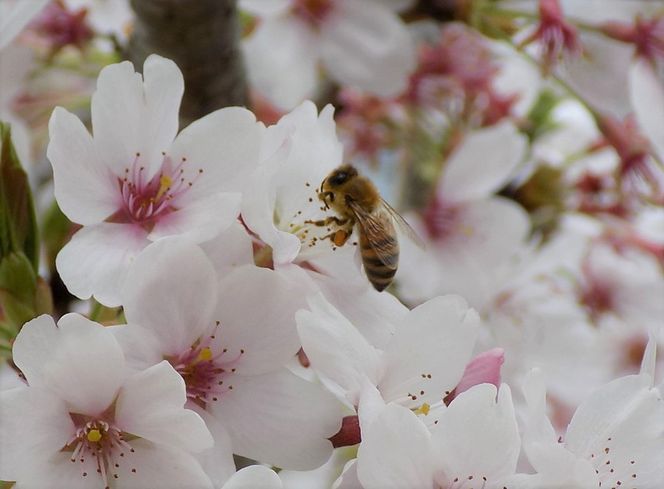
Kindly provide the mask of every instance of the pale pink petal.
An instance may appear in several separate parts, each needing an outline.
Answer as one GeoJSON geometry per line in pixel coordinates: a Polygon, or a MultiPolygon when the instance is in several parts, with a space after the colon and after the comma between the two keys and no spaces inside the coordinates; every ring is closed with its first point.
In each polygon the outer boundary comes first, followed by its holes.
{"type": "Polygon", "coordinates": [[[397,15],[376,2],[350,2],[338,3],[338,10],[321,26],[321,55],[325,66],[330,76],[340,83],[364,90],[385,97],[397,95],[406,88],[409,74],[414,70],[416,58],[414,44],[406,26],[397,15]]]}
{"type": "Polygon", "coordinates": [[[102,221],[121,208],[121,196],[117,178],[102,163],[97,154],[92,138],[78,117],[60,107],[56,107],[51,116],[49,124],[50,141],[46,152],[53,168],[54,176],[55,196],[62,211],[71,221],[85,225],[94,224],[102,221]]]}
{"type": "Polygon", "coordinates": [[[24,373],[30,385],[49,389],[66,402],[72,412],[91,415],[101,414],[111,404],[126,375],[124,358],[121,348],[110,331],[80,315],[72,313],[61,317],[57,327],[48,316],[41,316],[25,325],[17,337],[14,347],[14,362],[24,373]]]}
{"type": "Polygon", "coordinates": [[[120,288],[133,260],[148,243],[147,234],[142,228],[129,224],[105,223],[89,226],[79,230],[63,248],[56,257],[56,267],[64,283],[72,294],[82,299],[86,299],[93,295],[98,301],[107,306],[114,307],[121,305],[120,288]]]}
{"type": "Polygon", "coordinates": [[[232,447],[232,441],[222,422],[218,420],[207,411],[190,401],[186,406],[199,414],[205,423],[213,438],[214,442],[214,446],[195,454],[196,458],[205,472],[212,481],[216,488],[221,488],[224,484],[236,471],[232,447]]]}
{"type": "Polygon", "coordinates": [[[299,288],[275,271],[250,265],[246,265],[233,270],[220,282],[219,299],[213,319],[220,322],[220,340],[229,352],[242,352],[236,367],[238,374],[247,375],[261,374],[282,367],[296,354],[300,346],[295,323],[295,312],[306,304],[299,288]]]}
{"type": "Polygon", "coordinates": [[[258,465],[253,465],[242,469],[232,476],[223,487],[223,489],[280,489],[283,487],[279,476],[272,470],[266,467],[258,465]]]}
{"type": "Polygon", "coordinates": [[[401,406],[392,404],[387,406],[363,434],[363,439],[358,451],[357,472],[358,478],[365,489],[434,488],[434,476],[436,468],[430,434],[425,426],[412,411],[401,406]]]}
{"type": "Polygon", "coordinates": [[[212,483],[194,457],[185,451],[165,445],[155,444],[143,439],[131,440],[131,446],[136,450],[132,455],[132,464],[121,464],[119,468],[115,468],[117,475],[118,489],[146,488],[173,489],[213,489],[212,483]],[[134,467],[136,471],[132,471],[134,467]]]}
{"type": "Polygon", "coordinates": [[[506,184],[525,155],[527,140],[511,122],[503,122],[496,125],[469,133],[460,145],[448,159],[445,165],[441,183],[438,191],[441,199],[445,201],[462,202],[488,197],[506,184]]]}
{"type": "Polygon", "coordinates": [[[192,452],[200,452],[213,446],[213,439],[202,418],[192,410],[184,409],[186,399],[185,384],[182,378],[166,360],[130,377],[124,384],[118,395],[115,410],[115,419],[118,426],[124,431],[158,444],[162,444],[192,452]]]}
{"type": "Polygon", "coordinates": [[[179,209],[159,218],[147,239],[155,241],[161,238],[178,235],[197,243],[212,239],[229,226],[237,219],[240,209],[241,194],[237,193],[216,193],[185,204],[179,209]]]}
{"type": "Polygon", "coordinates": [[[179,238],[170,238],[152,244],[138,257],[128,273],[122,292],[125,314],[127,321],[151,330],[159,339],[163,355],[178,355],[184,352],[213,324],[213,312],[217,299],[218,290],[216,275],[211,264],[201,249],[195,245],[179,238]]]}
{"type": "Polygon", "coordinates": [[[145,84],[140,74],[136,73],[132,64],[127,61],[105,67],[100,73],[97,83],[97,90],[92,98],[91,107],[95,146],[108,167],[119,175],[135,161],[138,152],[140,160],[148,170],[150,176],[159,168],[162,158],[162,152],[167,152],[177,132],[179,107],[183,89],[183,79],[181,73],[173,61],[152,54],[144,64],[145,84]]]}
{"type": "Polygon", "coordinates": [[[143,370],[160,362],[164,357],[161,346],[160,340],[156,333],[150,329],[142,327],[133,323],[132,325],[115,325],[105,327],[113,334],[123,351],[128,367],[137,371],[143,370]]]}
{"type": "Polygon", "coordinates": [[[225,425],[231,436],[235,453],[283,468],[298,470],[308,470],[317,467],[327,460],[332,452],[332,444],[327,440],[340,429],[342,415],[340,405],[335,398],[320,386],[309,382],[284,369],[275,372],[258,376],[244,377],[236,376],[232,378],[233,389],[225,394],[219,403],[212,405],[211,412],[225,425]]]}
{"type": "Polygon", "coordinates": [[[289,110],[302,101],[313,96],[318,82],[317,64],[318,60],[318,44],[315,33],[306,25],[289,16],[281,16],[267,19],[260,25],[249,39],[244,42],[243,47],[249,78],[253,86],[273,104],[283,110],[289,110]]]}
{"type": "Polygon", "coordinates": [[[216,237],[199,245],[213,264],[218,276],[220,277],[226,275],[233,268],[254,263],[254,259],[252,243],[252,239],[247,230],[239,221],[235,221],[229,228],[222,232],[216,237]]]}
{"type": "Polygon", "coordinates": [[[485,476],[491,482],[496,482],[514,473],[520,449],[520,439],[509,387],[503,384],[498,391],[492,384],[481,384],[470,389],[462,394],[453,401],[434,429],[433,440],[439,451],[446,478],[451,481],[454,477],[465,478],[471,475],[475,477],[485,476]]]}
{"type": "Polygon", "coordinates": [[[20,387],[12,389],[0,391],[0,416],[1,424],[0,449],[0,480],[9,481],[21,480],[25,475],[35,470],[36,461],[44,461],[58,453],[76,431],[69,415],[67,407],[63,401],[45,389],[20,387]]]}
{"type": "Polygon", "coordinates": [[[349,321],[319,294],[309,300],[309,310],[298,311],[296,318],[298,330],[303,349],[316,372],[322,377],[335,384],[354,406],[358,404],[363,379],[367,377],[375,384],[379,380],[382,364],[380,358],[380,352],[370,345],[367,341],[349,321]]]}
{"type": "Polygon", "coordinates": [[[214,193],[223,192],[241,192],[247,183],[249,176],[257,167],[264,126],[256,121],[254,114],[242,107],[227,107],[213,112],[193,122],[178,135],[173,144],[169,153],[174,162],[178,162],[186,158],[184,169],[189,169],[194,175],[193,184],[177,202],[191,202],[202,199],[214,193]]]}
{"type": "Polygon", "coordinates": [[[452,391],[461,378],[464,369],[471,356],[480,322],[478,314],[459,296],[443,296],[432,299],[410,311],[398,326],[395,335],[385,350],[385,359],[387,370],[379,384],[379,388],[386,401],[398,401],[414,408],[424,403],[434,404],[452,391]]]}
{"type": "Polygon", "coordinates": [[[664,161],[664,86],[660,77],[653,71],[653,67],[645,60],[636,60],[631,64],[629,75],[630,100],[639,125],[650,140],[660,159],[664,161]]]}
{"type": "Polygon", "coordinates": [[[502,348],[493,348],[474,357],[466,366],[461,379],[455,389],[455,397],[475,385],[485,383],[489,383],[499,387],[501,380],[501,366],[503,365],[505,353],[502,348]]]}
{"type": "Polygon", "coordinates": [[[415,3],[415,0],[371,0],[395,12],[400,12],[409,8],[415,3]]]}
{"type": "Polygon", "coordinates": [[[174,140],[178,131],[180,103],[184,92],[184,80],[181,71],[173,61],[151,53],[145,61],[143,67],[145,111],[144,118],[141,122],[142,136],[148,145],[142,150],[147,153],[141,155],[151,168],[150,175],[156,173],[161,166],[162,158],[162,152],[167,152],[174,140]]]}

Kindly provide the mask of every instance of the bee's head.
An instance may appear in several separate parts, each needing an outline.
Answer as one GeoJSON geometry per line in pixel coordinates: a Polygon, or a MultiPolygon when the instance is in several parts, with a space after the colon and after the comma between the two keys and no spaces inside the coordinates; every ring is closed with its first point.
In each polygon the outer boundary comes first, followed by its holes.
{"type": "Polygon", "coordinates": [[[357,171],[351,164],[344,164],[336,169],[328,175],[321,185],[323,191],[327,188],[333,190],[338,188],[354,177],[358,175],[357,171]]]}

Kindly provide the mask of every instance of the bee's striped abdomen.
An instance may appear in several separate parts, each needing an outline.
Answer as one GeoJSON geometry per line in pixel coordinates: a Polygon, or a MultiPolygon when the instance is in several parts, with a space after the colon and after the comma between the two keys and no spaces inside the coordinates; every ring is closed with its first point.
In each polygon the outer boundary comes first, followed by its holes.
{"type": "Polygon", "coordinates": [[[372,241],[367,237],[365,233],[360,232],[360,248],[362,260],[367,277],[377,291],[381,291],[388,287],[392,281],[397,270],[399,254],[399,245],[395,235],[384,234],[372,241]],[[378,250],[380,250],[380,256],[378,250]]]}

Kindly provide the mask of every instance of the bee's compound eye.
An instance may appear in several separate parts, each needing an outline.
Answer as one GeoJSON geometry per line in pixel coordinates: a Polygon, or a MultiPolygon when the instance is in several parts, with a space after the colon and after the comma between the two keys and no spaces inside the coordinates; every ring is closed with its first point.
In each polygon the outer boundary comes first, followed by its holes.
{"type": "Polygon", "coordinates": [[[333,186],[337,186],[342,184],[348,180],[349,176],[348,172],[343,171],[339,171],[334,174],[328,178],[328,180],[329,184],[333,186]]]}

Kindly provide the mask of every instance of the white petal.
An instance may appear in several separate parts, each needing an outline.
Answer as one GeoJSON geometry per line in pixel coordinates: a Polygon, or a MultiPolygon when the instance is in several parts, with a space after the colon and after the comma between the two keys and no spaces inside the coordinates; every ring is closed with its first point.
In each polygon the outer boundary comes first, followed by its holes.
{"type": "Polygon", "coordinates": [[[616,468],[620,458],[639,461],[639,467],[643,473],[653,470],[656,456],[661,458],[664,447],[664,405],[657,390],[650,388],[650,375],[632,375],[617,379],[595,390],[577,409],[568,427],[566,439],[566,448],[578,455],[590,459],[590,454],[604,452],[604,447],[611,447],[615,456],[611,455],[616,468]]]}
{"type": "Polygon", "coordinates": [[[413,412],[399,405],[388,405],[363,434],[363,439],[358,452],[357,473],[359,479],[365,489],[375,489],[430,488],[434,486],[434,477],[435,465],[430,433],[413,412]]]}
{"type": "Polygon", "coordinates": [[[20,387],[12,389],[0,391],[0,424],[2,428],[0,439],[0,480],[9,481],[21,480],[24,476],[34,470],[35,465],[42,464],[59,452],[76,431],[65,403],[55,395],[44,389],[29,387],[20,387]]]}
{"type": "Polygon", "coordinates": [[[240,266],[254,263],[252,239],[247,230],[240,222],[234,221],[229,228],[222,232],[215,238],[200,245],[212,263],[219,277],[224,276],[232,269],[240,266]]]}
{"type": "Polygon", "coordinates": [[[48,2],[48,0],[29,0],[31,1],[19,0],[13,1],[3,0],[0,4],[0,49],[5,48],[39,12],[48,2]]]}
{"type": "Polygon", "coordinates": [[[505,185],[524,156],[527,141],[525,136],[519,133],[514,125],[510,122],[503,122],[496,125],[475,131],[469,134],[448,159],[445,165],[441,185],[438,191],[441,198],[446,201],[461,202],[488,197],[505,185]]]}
{"type": "Polygon", "coordinates": [[[459,381],[472,354],[479,326],[479,315],[473,310],[468,308],[467,302],[458,296],[446,296],[435,298],[419,306],[406,315],[386,349],[386,357],[387,370],[378,387],[386,401],[406,401],[410,407],[414,407],[425,402],[432,404],[438,401],[454,388],[459,381]]]}
{"type": "Polygon", "coordinates": [[[184,80],[181,71],[173,61],[151,53],[144,62],[143,71],[146,110],[142,124],[142,135],[150,145],[147,149],[146,159],[152,169],[151,174],[155,173],[160,166],[162,159],[161,154],[169,148],[173,142],[178,131],[180,103],[184,92],[184,80]]]}
{"type": "Polygon", "coordinates": [[[238,374],[247,375],[261,374],[284,366],[297,352],[300,346],[295,323],[295,312],[304,305],[304,299],[297,288],[277,272],[252,265],[247,265],[233,270],[220,282],[219,301],[213,319],[220,321],[221,341],[230,352],[239,352],[244,350],[236,366],[238,374]]]}
{"type": "Polygon", "coordinates": [[[233,448],[235,453],[283,468],[298,470],[308,470],[319,466],[327,460],[332,452],[332,444],[327,440],[339,430],[342,416],[340,406],[333,396],[318,385],[306,381],[284,369],[273,373],[248,377],[233,376],[232,381],[233,389],[225,394],[218,404],[212,405],[213,413],[227,428],[233,440],[233,448]]]}
{"type": "Polygon", "coordinates": [[[280,489],[283,487],[279,476],[272,470],[266,467],[257,465],[253,465],[242,469],[232,476],[229,480],[223,487],[223,489],[280,489]]]}
{"type": "Polygon", "coordinates": [[[385,97],[397,95],[407,87],[408,77],[415,67],[415,53],[414,44],[405,25],[398,16],[378,3],[370,2],[351,2],[339,3],[339,10],[321,26],[321,55],[329,75],[339,82],[385,97]]]}
{"type": "Polygon", "coordinates": [[[251,84],[273,104],[283,110],[289,110],[305,99],[312,97],[317,85],[318,40],[314,32],[306,25],[288,16],[282,16],[265,20],[248,40],[242,44],[251,84]]]}
{"type": "Polygon", "coordinates": [[[111,333],[97,323],[93,322],[82,316],[73,313],[62,316],[57,327],[47,315],[26,323],[17,337],[14,347],[14,361],[23,372],[30,385],[49,388],[68,404],[72,412],[91,415],[100,414],[111,404],[126,375],[124,358],[121,348],[111,333]]]}
{"type": "Polygon", "coordinates": [[[119,427],[124,431],[159,444],[163,444],[190,452],[199,452],[213,446],[213,439],[203,420],[193,411],[183,408],[186,401],[185,382],[167,361],[162,362],[130,377],[122,387],[116,402],[115,418],[119,427]]]}
{"type": "Polygon", "coordinates": [[[115,337],[123,351],[128,367],[136,371],[141,371],[162,361],[164,357],[161,346],[160,339],[154,331],[135,324],[130,325],[115,325],[106,327],[115,337]]]}
{"type": "Polygon", "coordinates": [[[216,488],[221,488],[224,484],[236,471],[232,447],[232,441],[222,422],[218,420],[208,412],[192,402],[188,403],[189,408],[199,414],[204,421],[214,440],[214,446],[196,454],[196,458],[216,488]]]}
{"type": "Polygon", "coordinates": [[[109,171],[98,157],[91,136],[78,118],[61,107],[55,107],[49,122],[49,132],[50,138],[47,154],[53,168],[54,175],[55,195],[59,206],[65,215],[74,222],[87,225],[100,222],[121,208],[121,197],[116,177],[109,171]]]}
{"type": "Polygon", "coordinates": [[[164,216],[160,217],[147,238],[154,241],[164,237],[178,235],[197,243],[212,239],[234,222],[239,215],[241,197],[240,193],[216,193],[191,202],[187,203],[177,210],[164,216]]]}
{"type": "Polygon", "coordinates": [[[664,87],[660,78],[655,74],[651,65],[646,60],[638,60],[633,62],[630,68],[629,77],[630,100],[640,127],[650,140],[660,159],[664,161],[664,87]]]}
{"type": "Polygon", "coordinates": [[[146,238],[147,233],[139,227],[130,224],[104,223],[86,227],[78,231],[56,256],[56,267],[64,283],[72,294],[82,299],[86,299],[93,295],[101,303],[112,308],[121,305],[120,289],[132,261],[149,242],[146,238]]]}
{"type": "Polygon", "coordinates": [[[160,339],[163,355],[177,355],[187,350],[213,323],[212,315],[217,299],[218,288],[216,275],[210,262],[200,248],[184,240],[173,238],[156,242],[147,247],[136,260],[127,277],[122,291],[125,315],[129,324],[134,323],[149,329],[160,339]]]}
{"type": "Polygon", "coordinates": [[[169,153],[174,162],[178,162],[186,158],[185,168],[190,168],[194,173],[203,170],[196,178],[191,188],[178,201],[183,200],[187,202],[200,199],[213,193],[224,192],[239,192],[243,190],[250,174],[254,171],[257,165],[264,128],[262,124],[257,122],[253,113],[242,107],[227,107],[213,112],[193,122],[180,133],[175,140],[169,153]]]}
{"type": "Polygon", "coordinates": [[[162,158],[162,152],[167,152],[177,132],[179,107],[183,89],[183,81],[182,74],[174,63],[168,59],[153,55],[146,59],[144,67],[145,84],[140,75],[134,71],[133,65],[127,61],[105,67],[100,73],[97,84],[97,90],[92,98],[91,109],[95,145],[101,158],[106,162],[107,166],[119,174],[135,160],[137,153],[140,153],[140,160],[149,171],[149,177],[159,168],[162,158]]]}
{"type": "Polygon", "coordinates": [[[240,9],[245,10],[252,14],[260,16],[269,16],[278,14],[286,11],[291,6],[291,0],[240,0],[239,5],[240,9]]]}
{"type": "Polygon", "coordinates": [[[433,440],[439,449],[445,473],[448,478],[474,476],[486,476],[489,481],[495,482],[514,473],[520,449],[520,440],[509,387],[503,383],[500,388],[496,402],[496,387],[491,384],[480,384],[463,393],[453,401],[436,426],[433,435],[433,440]]]}
{"type": "Polygon", "coordinates": [[[187,452],[165,445],[154,444],[144,439],[137,439],[130,442],[135,451],[132,455],[132,466],[126,463],[115,469],[118,474],[117,489],[151,488],[168,489],[213,489],[212,483],[194,457],[187,452]],[[130,470],[136,468],[136,473],[130,470]]]}
{"type": "Polygon", "coordinates": [[[309,302],[311,311],[301,310],[296,315],[298,330],[303,348],[312,366],[319,375],[333,382],[341,388],[353,405],[357,405],[364,377],[368,376],[374,384],[378,381],[381,366],[379,352],[368,343],[351,323],[335,308],[319,294],[311,298],[309,302]]]}

